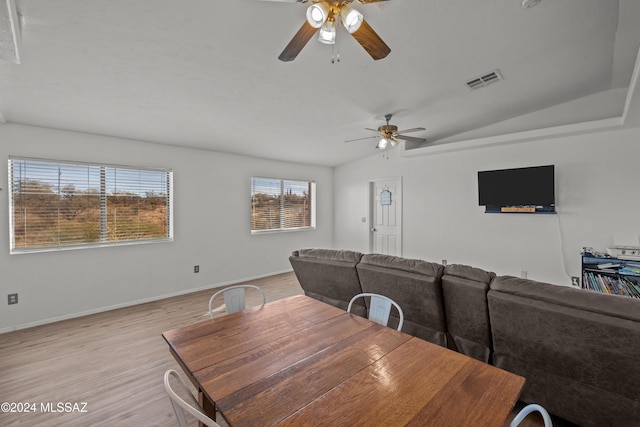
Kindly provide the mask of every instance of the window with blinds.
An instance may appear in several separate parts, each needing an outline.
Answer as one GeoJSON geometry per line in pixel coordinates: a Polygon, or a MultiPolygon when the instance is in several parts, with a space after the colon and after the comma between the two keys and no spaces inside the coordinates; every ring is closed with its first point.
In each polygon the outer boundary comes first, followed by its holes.
{"type": "Polygon", "coordinates": [[[315,228],[315,183],[310,181],[298,181],[253,177],[251,181],[251,233],[270,231],[283,231],[315,228]]]}
{"type": "Polygon", "coordinates": [[[11,253],[34,252],[95,246],[168,241],[173,240],[172,213],[172,171],[86,163],[20,158],[9,158],[11,253]]]}

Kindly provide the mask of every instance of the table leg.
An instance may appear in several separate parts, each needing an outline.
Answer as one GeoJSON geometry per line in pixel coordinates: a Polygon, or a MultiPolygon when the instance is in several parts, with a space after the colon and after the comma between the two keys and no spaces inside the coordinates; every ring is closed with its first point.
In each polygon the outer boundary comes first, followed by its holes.
{"type": "MultiPolygon", "coordinates": [[[[198,392],[198,401],[205,414],[215,421],[216,421],[216,408],[215,403],[211,402],[207,396],[200,390],[198,392]]],[[[200,422],[199,425],[201,427],[203,426],[200,422]]]]}

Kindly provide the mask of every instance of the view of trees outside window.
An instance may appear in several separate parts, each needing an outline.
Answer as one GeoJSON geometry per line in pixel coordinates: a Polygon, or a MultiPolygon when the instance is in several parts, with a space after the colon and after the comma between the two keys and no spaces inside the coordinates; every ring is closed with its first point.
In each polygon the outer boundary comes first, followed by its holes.
{"type": "Polygon", "coordinates": [[[170,186],[171,172],[89,164],[67,163],[26,159],[11,159],[9,163],[11,177],[12,249],[23,250],[69,246],[166,239],[171,237],[170,216],[170,186]]]}
{"type": "Polygon", "coordinates": [[[315,186],[313,182],[260,178],[252,178],[251,189],[251,231],[261,231],[295,229],[313,227],[313,190],[315,186]]]}

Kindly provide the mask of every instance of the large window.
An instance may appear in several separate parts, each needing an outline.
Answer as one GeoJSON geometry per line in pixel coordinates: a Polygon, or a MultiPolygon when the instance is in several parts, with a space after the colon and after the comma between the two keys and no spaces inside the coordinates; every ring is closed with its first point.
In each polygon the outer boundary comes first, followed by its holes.
{"type": "Polygon", "coordinates": [[[147,169],[99,164],[18,158],[9,158],[11,248],[11,253],[31,252],[106,245],[125,244],[172,240],[172,174],[170,170],[147,169]]]}
{"type": "Polygon", "coordinates": [[[306,229],[315,227],[315,183],[308,181],[300,181],[264,178],[251,178],[251,233],[270,231],[281,231],[306,229]]]}

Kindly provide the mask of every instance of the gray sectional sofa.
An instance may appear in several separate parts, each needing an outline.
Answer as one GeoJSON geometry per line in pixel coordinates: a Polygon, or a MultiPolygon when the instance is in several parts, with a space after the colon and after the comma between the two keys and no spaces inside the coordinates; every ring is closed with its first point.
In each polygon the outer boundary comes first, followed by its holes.
{"type": "MultiPolygon", "coordinates": [[[[353,295],[362,292],[373,292],[383,294],[395,300],[403,309],[405,320],[402,331],[525,377],[526,381],[521,397],[524,402],[541,404],[553,414],[581,426],[608,426],[623,427],[640,426],[640,300],[596,293],[591,291],[549,284],[507,276],[497,276],[491,272],[465,265],[442,265],[428,261],[342,250],[320,249],[300,249],[291,255],[290,262],[305,294],[344,309],[353,295]]],[[[366,315],[366,307],[361,305],[357,314],[366,315]]]]}

